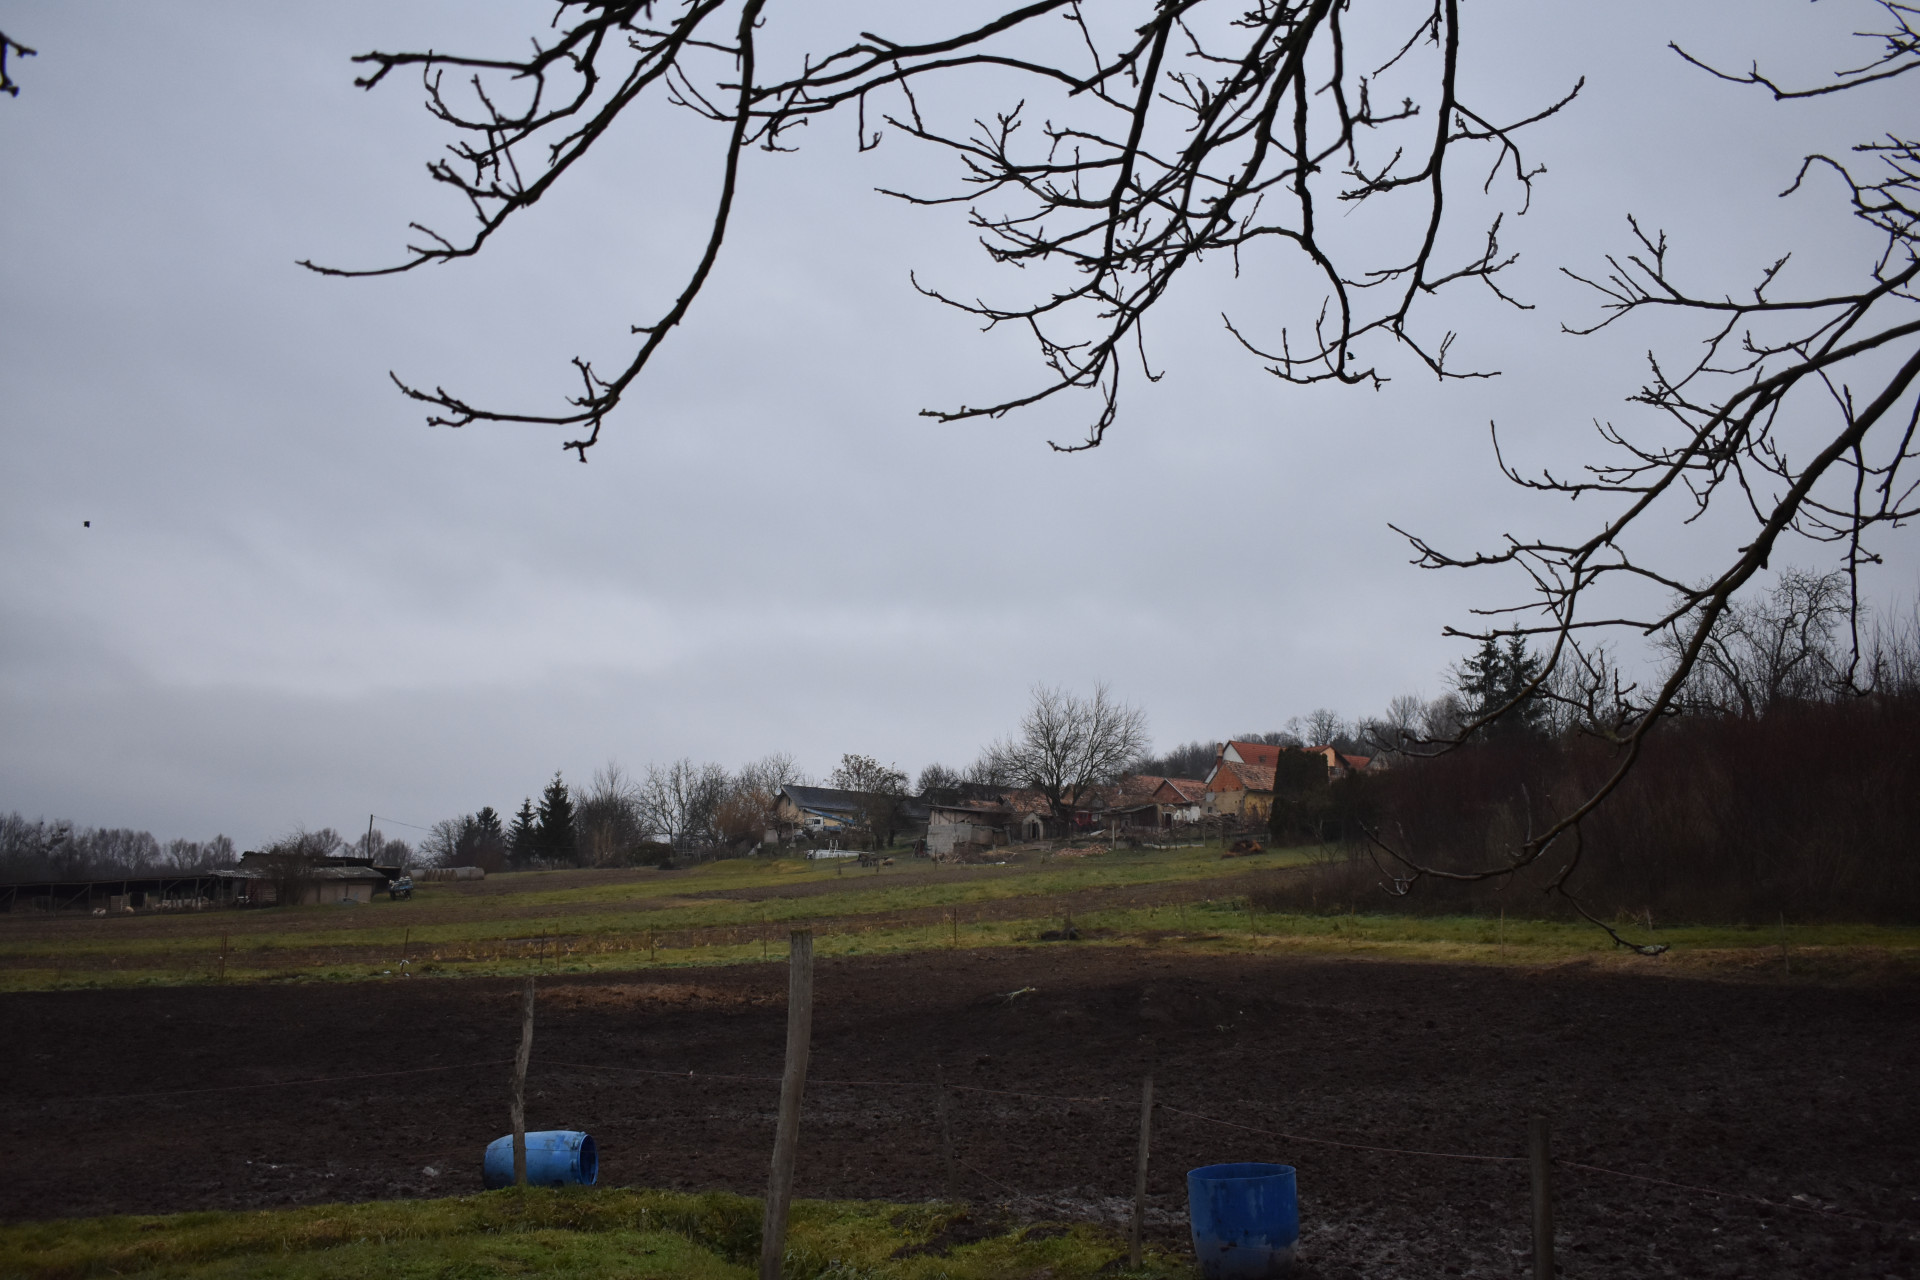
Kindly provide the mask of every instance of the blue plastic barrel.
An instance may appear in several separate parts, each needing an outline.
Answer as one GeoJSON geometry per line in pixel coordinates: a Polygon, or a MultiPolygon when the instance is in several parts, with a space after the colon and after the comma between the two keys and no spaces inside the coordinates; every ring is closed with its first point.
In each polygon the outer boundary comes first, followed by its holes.
{"type": "Polygon", "coordinates": [[[1202,1275],[1207,1280],[1272,1280],[1287,1275],[1297,1252],[1299,1220],[1295,1169],[1291,1166],[1263,1163],[1228,1163],[1197,1168],[1188,1173],[1190,1223],[1193,1245],[1202,1275]]]}
{"type": "MultiPolygon", "coordinates": [[[[534,1186],[593,1185],[598,1178],[597,1148],[591,1136],[582,1131],[554,1130],[525,1133],[526,1167],[529,1184],[534,1186]]],[[[514,1185],[513,1139],[510,1134],[491,1142],[486,1149],[484,1161],[484,1186],[490,1190],[514,1185]]]]}

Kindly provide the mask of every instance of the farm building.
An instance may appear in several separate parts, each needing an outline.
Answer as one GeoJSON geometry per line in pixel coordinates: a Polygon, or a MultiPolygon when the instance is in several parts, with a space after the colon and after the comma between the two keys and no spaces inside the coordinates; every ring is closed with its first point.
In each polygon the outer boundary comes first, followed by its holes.
{"type": "Polygon", "coordinates": [[[269,854],[250,852],[243,854],[238,870],[215,873],[230,882],[229,899],[249,905],[281,905],[281,893],[298,894],[298,902],[285,905],[317,905],[347,902],[368,903],[401,873],[399,867],[377,866],[368,859],[345,857],[298,858],[292,862],[269,854]]]}
{"type": "Polygon", "coordinates": [[[948,857],[961,845],[997,845],[1007,843],[1015,814],[1007,804],[990,801],[963,800],[930,806],[926,840],[928,853],[935,858],[948,857]]]}
{"type": "Polygon", "coordinates": [[[238,870],[215,873],[231,882],[228,898],[249,905],[280,905],[281,893],[298,894],[298,902],[286,905],[315,905],[348,902],[367,903],[403,872],[397,866],[375,865],[370,858],[347,856],[312,857],[251,852],[243,853],[238,870]]]}
{"type": "Polygon", "coordinates": [[[1223,744],[1205,784],[1205,807],[1208,814],[1265,819],[1271,810],[1276,770],[1282,752],[1302,751],[1323,757],[1326,761],[1329,781],[1360,772],[1377,772],[1385,763],[1378,757],[1343,754],[1331,745],[1297,748],[1250,742],[1230,741],[1223,744]]]}
{"type": "Polygon", "coordinates": [[[105,911],[117,914],[137,910],[179,910],[229,904],[229,882],[218,871],[93,880],[23,882],[0,884],[0,911],[34,910],[49,911],[105,911]]]}
{"type": "Polygon", "coordinates": [[[839,830],[858,826],[862,819],[862,793],[852,791],[789,784],[779,787],[775,794],[774,814],[777,822],[790,829],[809,830],[839,830]]]}
{"type": "Polygon", "coordinates": [[[1271,810],[1274,788],[1274,766],[1222,759],[1216,763],[1207,780],[1203,806],[1207,814],[1219,816],[1231,815],[1246,819],[1265,819],[1271,810]]]}

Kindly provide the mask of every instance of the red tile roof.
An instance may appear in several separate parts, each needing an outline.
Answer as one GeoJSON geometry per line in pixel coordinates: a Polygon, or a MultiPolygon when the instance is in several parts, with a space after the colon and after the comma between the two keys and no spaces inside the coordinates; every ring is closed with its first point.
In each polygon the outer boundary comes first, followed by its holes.
{"type": "Polygon", "coordinates": [[[1222,761],[1215,773],[1213,780],[1208,789],[1215,792],[1237,790],[1273,792],[1275,769],[1272,765],[1265,766],[1229,761],[1222,761]]]}
{"type": "Polygon", "coordinates": [[[1005,800],[1009,808],[1018,813],[1030,813],[1051,814],[1051,805],[1044,793],[1034,789],[1012,789],[1005,792],[1005,800]]]}
{"type": "Polygon", "coordinates": [[[1200,780],[1163,778],[1155,793],[1156,797],[1174,803],[1197,803],[1206,790],[1206,783],[1200,780]]]}
{"type": "Polygon", "coordinates": [[[1245,763],[1272,768],[1277,764],[1279,753],[1283,748],[1277,745],[1237,741],[1230,741],[1222,747],[1232,747],[1245,763]]]}

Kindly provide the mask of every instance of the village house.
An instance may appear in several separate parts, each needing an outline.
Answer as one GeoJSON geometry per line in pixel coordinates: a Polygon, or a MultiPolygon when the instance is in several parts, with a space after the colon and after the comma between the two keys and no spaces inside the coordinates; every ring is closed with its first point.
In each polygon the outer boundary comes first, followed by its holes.
{"type": "Polygon", "coordinates": [[[1206,781],[1205,811],[1209,814],[1265,819],[1272,810],[1275,773],[1281,752],[1298,750],[1323,757],[1326,761],[1329,781],[1356,773],[1377,771],[1384,766],[1380,758],[1342,753],[1331,745],[1296,748],[1253,742],[1230,741],[1222,745],[1206,781]]]}
{"type": "Polygon", "coordinates": [[[1076,826],[1108,826],[1119,830],[1161,832],[1180,824],[1196,822],[1202,818],[1205,783],[1198,780],[1135,774],[1122,777],[1117,784],[1089,789],[1083,801],[1075,806],[1076,826]]]}
{"type": "Polygon", "coordinates": [[[850,829],[862,823],[862,793],[837,789],[789,784],[778,788],[775,794],[774,819],[785,830],[826,832],[850,829]]]}
{"type": "Polygon", "coordinates": [[[1168,818],[1168,826],[1199,822],[1204,814],[1205,780],[1192,779],[1160,778],[1152,796],[1162,807],[1163,814],[1168,818]]]}
{"type": "Polygon", "coordinates": [[[927,852],[936,857],[949,856],[958,846],[970,844],[982,846],[1036,841],[1057,833],[1060,824],[1052,818],[1052,806],[1045,794],[1037,790],[1021,788],[999,789],[970,785],[963,790],[962,798],[927,806],[927,852]]]}
{"type": "MultiPolygon", "coordinates": [[[[1206,781],[1203,808],[1209,816],[1233,816],[1246,820],[1265,820],[1270,813],[1273,799],[1275,768],[1274,763],[1260,764],[1222,758],[1217,760],[1206,781]]],[[[1279,748],[1272,748],[1276,761],[1279,748]]]]}

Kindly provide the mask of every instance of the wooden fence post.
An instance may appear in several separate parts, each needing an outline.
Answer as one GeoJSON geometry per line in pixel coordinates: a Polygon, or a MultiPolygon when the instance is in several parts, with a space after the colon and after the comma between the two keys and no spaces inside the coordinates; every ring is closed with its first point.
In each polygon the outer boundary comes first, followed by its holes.
{"type": "Polygon", "coordinates": [[[512,1147],[515,1186],[527,1186],[525,1110],[525,1085],[533,1039],[534,979],[530,976],[525,983],[522,1010],[520,1043],[515,1059],[511,1100],[512,1147]]]}
{"type": "Polygon", "coordinates": [[[1547,1116],[1537,1115],[1529,1119],[1529,1144],[1534,1274],[1535,1280],[1554,1280],[1553,1213],[1551,1178],[1550,1125],[1547,1116]]]}
{"type": "Polygon", "coordinates": [[[1151,1142],[1150,1135],[1154,1085],[1153,1074],[1150,1069],[1143,1080],[1141,1109],[1132,1215],[1129,1242],[1129,1269],[1137,1269],[1141,1266],[1145,1203],[1151,1142]]]}
{"type": "Polygon", "coordinates": [[[948,1092],[944,1084],[943,1067],[936,1063],[936,1108],[941,1137],[944,1168],[944,1198],[950,1202],[955,1198],[956,1183],[955,1154],[952,1140],[948,1092]]]}
{"type": "Polygon", "coordinates": [[[809,929],[795,929],[791,935],[786,1057],[768,1192],[764,1208],[760,1274],[761,1280],[781,1280],[784,1244],[797,1152],[799,1119],[809,1057],[813,976],[813,938],[809,929]]]}

